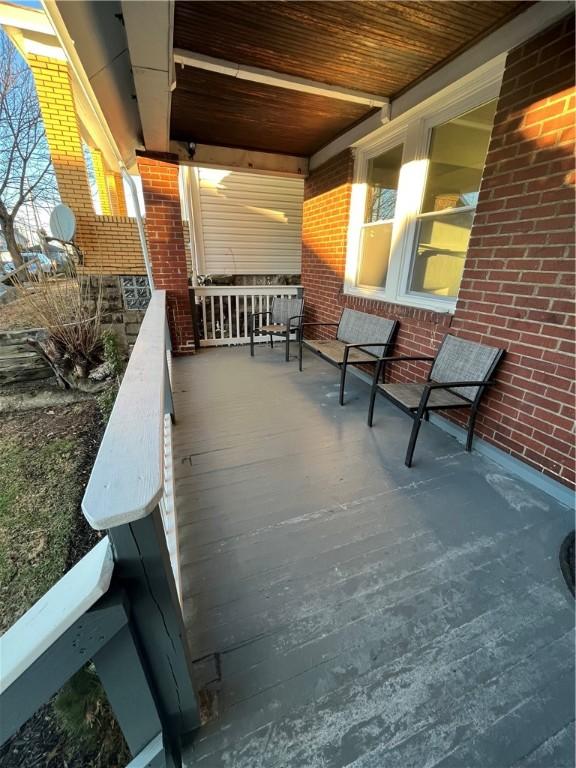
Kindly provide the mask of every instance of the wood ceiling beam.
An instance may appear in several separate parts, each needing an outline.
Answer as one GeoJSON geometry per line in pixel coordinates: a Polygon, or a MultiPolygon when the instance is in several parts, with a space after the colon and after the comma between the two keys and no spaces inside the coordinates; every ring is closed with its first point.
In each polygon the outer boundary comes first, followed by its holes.
{"type": "Polygon", "coordinates": [[[372,108],[386,108],[390,102],[388,98],[378,95],[331,85],[303,78],[256,67],[242,65],[228,61],[181,49],[174,49],[174,63],[230,76],[235,78],[334,99],[365,105],[372,108]]]}
{"type": "Polygon", "coordinates": [[[191,146],[189,142],[171,141],[170,146],[170,152],[177,155],[182,165],[231,169],[273,175],[306,177],[308,173],[308,159],[301,156],[279,154],[222,146],[217,146],[198,143],[191,146]]]}
{"type": "Polygon", "coordinates": [[[174,10],[174,0],[167,2],[133,2],[122,0],[122,9],[144,141],[147,151],[168,152],[170,139],[169,132],[172,88],[174,84],[172,50],[174,10]]]}

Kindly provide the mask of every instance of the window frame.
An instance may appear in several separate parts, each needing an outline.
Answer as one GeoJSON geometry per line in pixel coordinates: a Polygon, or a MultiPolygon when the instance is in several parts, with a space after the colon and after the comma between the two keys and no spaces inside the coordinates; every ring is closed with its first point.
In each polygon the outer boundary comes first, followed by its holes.
{"type": "MultiPolygon", "coordinates": [[[[392,260],[393,246],[395,239],[398,235],[399,220],[397,215],[398,205],[398,190],[397,193],[393,218],[374,222],[366,222],[366,214],[368,198],[368,185],[364,184],[363,211],[362,221],[358,223],[357,230],[357,235],[358,239],[357,248],[356,270],[353,284],[361,290],[371,292],[375,290],[379,292],[383,290],[381,287],[371,286],[360,284],[358,279],[361,267],[361,257],[362,257],[360,245],[362,241],[362,236],[363,230],[367,227],[372,227],[390,223],[392,224],[391,236],[391,244],[389,258],[389,269],[392,260]]],[[[402,149],[402,156],[401,169],[405,161],[405,143],[401,140],[395,142],[396,134],[392,133],[388,138],[384,145],[379,144],[371,150],[366,152],[363,158],[363,170],[364,178],[367,177],[369,170],[369,164],[372,159],[379,156],[400,146],[402,149]]],[[[398,185],[400,185],[400,179],[398,185]]]]}
{"type": "MultiPolygon", "coordinates": [[[[498,98],[503,72],[505,58],[500,57],[441,91],[423,103],[396,118],[354,146],[354,170],[348,229],[344,294],[372,299],[446,313],[454,313],[458,297],[443,297],[409,291],[416,240],[427,176],[429,148],[433,128],[451,120],[485,103],[498,98]],[[371,159],[399,145],[403,144],[402,167],[400,173],[387,278],[385,288],[363,286],[356,283],[360,263],[361,230],[365,224],[368,164],[371,159]]],[[[463,207],[451,210],[465,212],[463,207]]]]}

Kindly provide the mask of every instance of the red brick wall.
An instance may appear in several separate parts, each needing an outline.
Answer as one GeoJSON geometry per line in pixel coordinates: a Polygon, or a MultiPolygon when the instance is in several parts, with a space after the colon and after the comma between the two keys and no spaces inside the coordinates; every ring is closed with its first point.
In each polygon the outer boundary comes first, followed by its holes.
{"type": "Polygon", "coordinates": [[[192,353],[194,349],[193,331],[188,288],[188,274],[180,202],[178,180],[178,160],[169,156],[156,156],[147,155],[138,157],[138,166],[142,182],[146,213],[145,225],[155,287],[167,291],[168,318],[174,351],[178,354],[192,353]]]}
{"type": "MultiPolygon", "coordinates": [[[[457,308],[453,316],[343,295],[346,241],[353,163],[348,150],[312,173],[305,185],[302,277],[309,320],[337,320],[344,306],[400,319],[401,325],[396,350],[400,354],[433,352],[446,332],[504,347],[508,352],[498,374],[498,384],[483,403],[475,431],[483,438],[556,479],[574,487],[574,262],[574,166],[573,159],[575,98],[573,16],[509,53],[457,308]]],[[[399,367],[391,376],[394,381],[408,378],[399,367]]]]}

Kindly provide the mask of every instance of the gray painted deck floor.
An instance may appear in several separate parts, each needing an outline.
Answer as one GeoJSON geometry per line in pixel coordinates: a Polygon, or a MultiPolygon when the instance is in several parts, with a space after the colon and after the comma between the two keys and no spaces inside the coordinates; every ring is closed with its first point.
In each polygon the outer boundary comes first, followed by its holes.
{"type": "Polygon", "coordinates": [[[174,360],[175,404],[178,421],[174,438],[176,488],[185,615],[194,658],[219,653],[221,680],[219,720],[202,727],[187,755],[187,766],[242,768],[567,768],[574,765],[574,612],[557,564],[560,543],[573,524],[571,512],[479,455],[467,455],[456,441],[432,425],[424,424],[411,471],[402,465],[411,421],[380,398],[372,431],[365,426],[368,386],[351,375],[346,408],[337,406],[338,374],[334,368],[307,354],[303,373],[283,361],[283,348],[258,349],[252,361],[246,348],[207,350],[195,357],[174,360]]]}

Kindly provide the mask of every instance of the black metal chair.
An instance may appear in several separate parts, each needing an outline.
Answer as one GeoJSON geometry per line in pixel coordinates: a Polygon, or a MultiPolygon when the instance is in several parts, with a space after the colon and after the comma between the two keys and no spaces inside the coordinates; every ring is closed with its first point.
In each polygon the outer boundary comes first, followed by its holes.
{"type": "Polygon", "coordinates": [[[304,299],[296,297],[273,297],[270,310],[251,314],[249,318],[250,353],[253,358],[255,347],[255,334],[262,335],[269,335],[270,344],[272,349],[274,344],[273,338],[275,334],[285,336],[286,346],[285,360],[290,361],[290,336],[294,331],[299,338],[302,323],[304,299]],[[256,317],[265,317],[269,320],[264,324],[257,326],[256,317]]]}
{"type": "Polygon", "coordinates": [[[428,420],[429,411],[460,408],[470,408],[467,434],[466,451],[471,452],[475,421],[479,404],[487,387],[493,383],[491,378],[504,353],[503,349],[492,347],[469,341],[447,334],[441,344],[435,357],[425,356],[411,356],[381,357],[374,373],[368,415],[368,426],[372,427],[376,395],[381,394],[413,418],[413,424],[405,460],[406,467],[410,467],[422,420],[428,420]],[[420,383],[398,383],[388,384],[380,381],[380,376],[384,376],[386,364],[408,361],[427,361],[432,363],[427,380],[420,383]]]}
{"type": "Polygon", "coordinates": [[[348,365],[357,364],[376,363],[392,347],[399,321],[344,308],[338,323],[303,323],[299,346],[299,370],[302,371],[303,351],[304,346],[341,370],[339,401],[340,405],[344,405],[345,380],[348,365]],[[336,339],[303,339],[304,327],[336,327],[336,339]]]}

